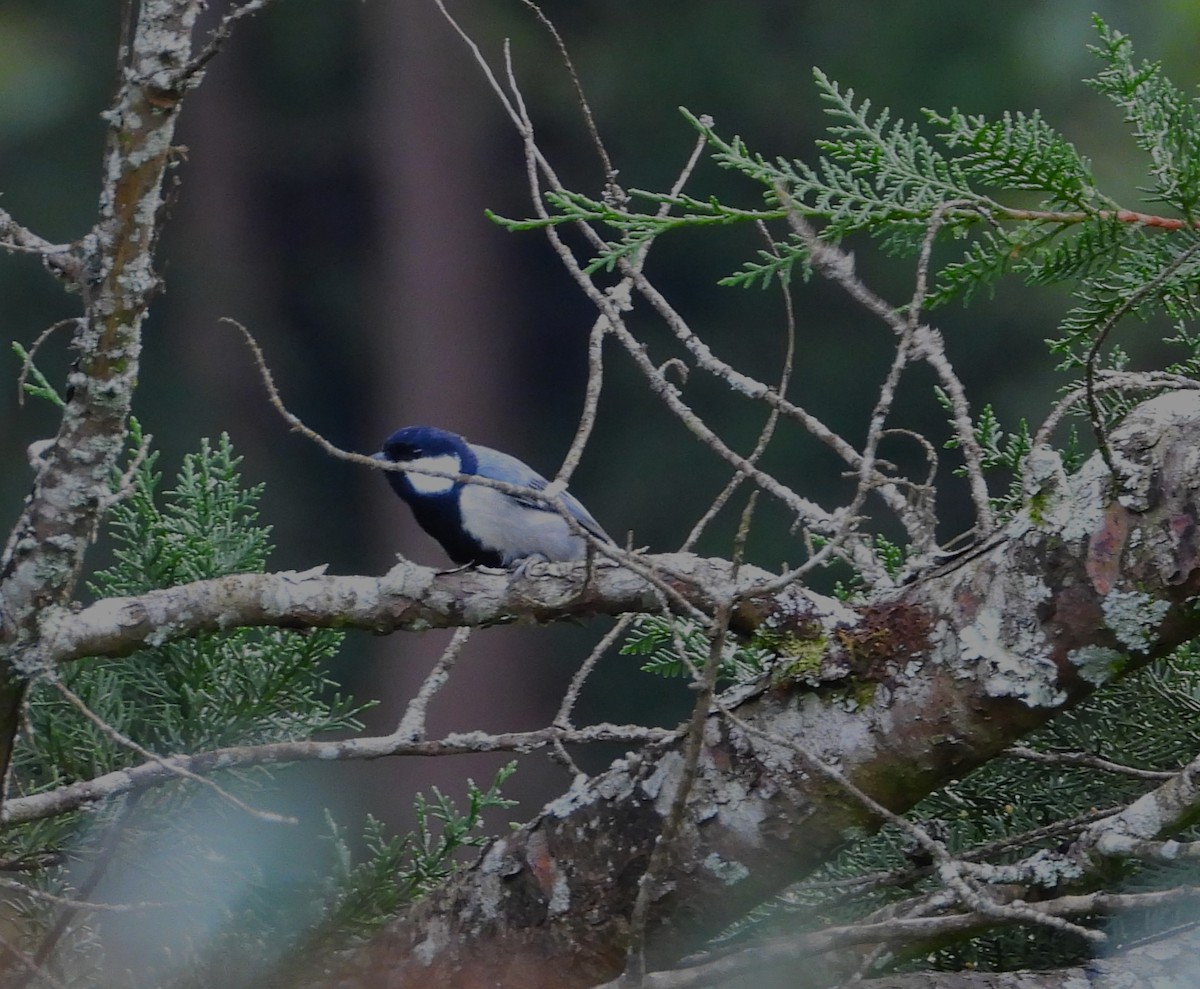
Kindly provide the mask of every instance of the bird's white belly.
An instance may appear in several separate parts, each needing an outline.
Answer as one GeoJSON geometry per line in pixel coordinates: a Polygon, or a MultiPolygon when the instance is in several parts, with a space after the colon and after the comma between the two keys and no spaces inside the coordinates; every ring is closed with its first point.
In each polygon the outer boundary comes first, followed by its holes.
{"type": "Polygon", "coordinates": [[[572,533],[568,524],[557,512],[541,510],[524,505],[500,491],[477,484],[466,484],[460,492],[460,512],[464,530],[484,546],[500,553],[506,566],[529,556],[541,556],[550,561],[570,561],[584,558],[586,549],[585,541],[572,533]]]}

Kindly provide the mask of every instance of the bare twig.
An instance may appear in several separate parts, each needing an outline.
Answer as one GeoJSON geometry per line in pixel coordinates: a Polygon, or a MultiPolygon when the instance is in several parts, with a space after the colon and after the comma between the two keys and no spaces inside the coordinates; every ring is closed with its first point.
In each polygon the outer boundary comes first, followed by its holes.
{"type": "Polygon", "coordinates": [[[1137,779],[1160,781],[1170,779],[1177,774],[1171,771],[1146,770],[1113,762],[1090,753],[1078,752],[1042,752],[1018,745],[1005,750],[1004,755],[1018,759],[1052,765],[1070,765],[1096,769],[1137,779]]]}
{"type": "Polygon", "coordinates": [[[71,317],[57,322],[43,330],[33,342],[26,353],[17,379],[18,405],[23,407],[27,380],[30,372],[33,367],[33,361],[39,349],[52,334],[62,328],[78,325],[79,317],[71,317]]]}
{"type": "MultiPolygon", "coordinates": [[[[790,937],[757,942],[745,950],[729,954],[714,961],[702,958],[691,966],[647,974],[641,989],[704,989],[742,982],[751,973],[787,963],[800,963],[817,955],[859,945],[884,944],[915,945],[948,937],[981,931],[1000,925],[1009,926],[1019,921],[1015,913],[1001,917],[972,912],[929,916],[902,916],[876,922],[827,928],[790,937]]],[[[1186,886],[1163,891],[1122,894],[1096,893],[1061,897],[1037,903],[1035,910],[1046,918],[1084,917],[1130,911],[1159,909],[1165,906],[1191,902],[1200,897],[1200,887],[1186,886]]],[[[616,979],[594,989],[623,989],[624,984],[616,979]]]]}
{"type": "MultiPolygon", "coordinates": [[[[757,485],[783,502],[812,528],[835,537],[845,529],[844,517],[828,513],[752,465],[727,446],[703,420],[683,402],[677,389],[647,355],[644,348],[625,325],[619,308],[610,297],[596,286],[552,225],[546,225],[544,232],[565,267],[585,294],[608,320],[612,332],[623,345],[655,393],[698,440],[754,480],[757,485]]],[[[527,177],[534,209],[542,219],[549,217],[542,199],[539,173],[545,174],[552,187],[561,191],[563,187],[537,146],[532,123],[509,67],[510,96],[502,91],[498,94],[512,115],[525,144],[527,177]]],[[[848,554],[858,568],[880,584],[886,585],[889,581],[869,545],[861,540],[852,540],[848,547],[848,554]]],[[[595,245],[603,242],[587,223],[577,223],[578,229],[595,245]]],[[[495,76],[472,42],[471,47],[490,81],[496,86],[495,76]]],[[[832,537],[827,552],[841,549],[840,540],[832,537]]]]}
{"type": "Polygon", "coordinates": [[[25,884],[0,877],[0,886],[24,896],[50,904],[67,907],[74,911],[92,911],[112,913],[125,913],[136,912],[164,907],[165,903],[149,901],[130,903],[112,903],[95,901],[73,897],[68,897],[33,888],[25,884]]]}
{"type": "MultiPolygon", "coordinates": [[[[1200,382],[1193,378],[1159,371],[1144,372],[1101,370],[1095,373],[1092,388],[1093,398],[1100,393],[1113,390],[1132,391],[1154,391],[1172,389],[1200,389],[1200,382]]],[[[1050,437],[1068,411],[1087,398],[1088,390],[1085,384],[1068,391],[1054,406],[1031,441],[1034,448],[1048,444],[1050,437]]]]}
{"type": "Polygon", "coordinates": [[[30,976],[44,982],[52,989],[66,989],[66,984],[58,979],[42,965],[35,963],[20,946],[16,945],[4,935],[0,933],[0,947],[30,976]]]}
{"type": "MultiPolygon", "coordinates": [[[[609,319],[602,311],[594,323],[589,337],[588,366],[589,371],[585,394],[585,403],[570,448],[555,478],[555,483],[566,484],[582,458],[583,451],[594,425],[603,378],[602,348],[604,337],[610,325],[609,319]]],[[[672,187],[673,194],[681,191],[697,164],[705,143],[702,135],[696,142],[692,152],[672,187]]],[[[622,308],[628,306],[632,279],[628,276],[606,291],[615,306],[622,308]]],[[[640,248],[632,263],[635,270],[641,271],[652,243],[648,240],[640,248]]],[[[659,209],[659,215],[664,215],[670,207],[665,204],[659,209]]],[[[612,170],[606,154],[604,158],[606,170],[612,170]]],[[[537,14],[545,19],[540,9],[537,14]]]]}
{"type": "Polygon", "coordinates": [[[452,733],[438,740],[416,741],[393,735],[326,741],[300,741],[229,747],[192,754],[163,757],[152,756],[143,764],[29,796],[10,798],[5,805],[2,823],[11,824],[52,817],[126,793],[209,772],[258,765],[277,765],[296,762],[372,759],[394,756],[440,756],[499,751],[529,752],[558,741],[570,744],[617,742],[629,744],[657,742],[676,737],[678,730],[600,723],[567,730],[554,726],[530,731],[499,733],[472,732],[452,733]]]}
{"type": "Polygon", "coordinates": [[[572,678],[564,694],[557,713],[553,721],[554,726],[569,730],[572,725],[571,715],[583,686],[599,661],[612,646],[623,638],[626,631],[636,619],[636,615],[627,615],[622,617],[596,645],[572,678]]]}
{"type": "Polygon", "coordinates": [[[47,682],[57,691],[90,722],[106,736],[119,745],[135,752],[143,758],[150,760],[174,776],[196,782],[211,789],[224,800],[253,817],[273,823],[297,824],[296,818],[252,807],[208,778],[194,772],[177,760],[161,757],[149,751],[108,723],[89,708],[83,700],[58,679],[47,678],[47,682]]]}
{"type": "Polygon", "coordinates": [[[786,209],[789,227],[805,243],[812,268],[838,285],[850,296],[887,324],[898,337],[911,331],[913,356],[926,361],[934,370],[951,403],[953,429],[963,457],[980,535],[985,537],[994,527],[994,518],[982,468],[983,454],[975,435],[964,387],[946,356],[944,342],[937,331],[923,324],[910,331],[908,320],[865,285],[855,272],[852,256],[820,238],[792,201],[788,189],[778,184],[774,191],[786,209]]]}
{"type": "Polygon", "coordinates": [[[473,629],[464,627],[456,630],[437,662],[409,703],[394,733],[395,737],[409,739],[415,741],[424,740],[426,733],[426,713],[429,702],[446,683],[453,667],[471,635],[473,629]]]}
{"type": "Polygon", "coordinates": [[[269,4],[272,0],[248,0],[233,7],[225,13],[217,27],[213,29],[205,46],[188,64],[181,73],[179,82],[182,87],[193,87],[199,84],[203,75],[203,71],[211,60],[218,54],[240,20],[261,10],[269,4]]]}
{"type": "MultiPolygon", "coordinates": [[[[114,859],[129,818],[139,802],[141,793],[133,793],[108,824],[99,850],[91,862],[90,872],[76,892],[75,901],[63,903],[53,923],[38,945],[34,959],[39,966],[47,962],[78,912],[90,908],[90,897],[106,874],[114,859]]],[[[20,989],[30,981],[32,974],[28,978],[13,988],[20,989]]]]}
{"type": "MultiPolygon", "coordinates": [[[[908,866],[903,868],[877,871],[856,876],[796,883],[780,894],[781,901],[803,904],[807,893],[836,890],[850,897],[875,889],[900,887],[931,874],[933,866],[908,866]]],[[[960,851],[957,855],[961,860],[971,862],[983,861],[1052,838],[1056,839],[1076,834],[1089,825],[1110,816],[1122,808],[1110,806],[1058,821],[1051,824],[960,851]]]]}
{"type": "MultiPolygon", "coordinates": [[[[786,394],[793,370],[796,339],[796,326],[795,311],[790,287],[786,281],[780,280],[781,294],[784,302],[786,343],[783,365],[776,391],[781,398],[786,394]]],[[[745,480],[747,476],[738,470],[693,526],[681,547],[682,552],[692,549],[704,531],[745,480]]],[[[773,407],[755,445],[747,459],[749,463],[756,464],[765,451],[775,431],[780,415],[780,408],[773,407]]],[[[759,223],[759,232],[767,244],[767,251],[775,251],[774,243],[764,224],[759,223]]]]}
{"type": "Polygon", "coordinates": [[[1108,336],[1119,321],[1139,306],[1141,302],[1156,291],[1183,266],[1200,254],[1200,240],[1183,251],[1153,277],[1138,285],[1094,332],[1095,336],[1084,363],[1086,396],[1090,420],[1099,450],[1114,478],[1121,478],[1108,443],[1101,410],[1097,398],[1096,382],[1097,372],[1096,363],[1100,352],[1108,336]]]}
{"type": "MultiPolygon", "coordinates": [[[[67,274],[66,267],[72,264],[77,265],[79,261],[73,257],[74,244],[56,244],[48,241],[16,222],[7,211],[0,209],[0,248],[40,256],[53,267],[60,269],[58,273],[67,274]]],[[[79,274],[76,269],[72,274],[79,274]]]]}
{"type": "Polygon", "coordinates": [[[749,735],[760,737],[795,751],[809,768],[834,783],[875,817],[904,831],[920,848],[934,859],[939,880],[970,910],[1001,920],[1031,922],[1070,932],[1093,942],[1104,942],[1104,934],[1020,905],[999,903],[984,893],[978,884],[964,877],[963,872],[967,864],[951,856],[942,842],[934,838],[925,828],[885,807],[854,784],[839,770],[819,758],[796,740],[764,731],[751,725],[726,708],[716,698],[715,703],[726,717],[749,735]]]}
{"type": "Polygon", "coordinates": [[[617,180],[618,173],[607,151],[595,122],[594,116],[571,57],[564,41],[554,24],[533,0],[521,0],[531,10],[551,36],[558,50],[560,58],[570,77],[576,96],[580,111],[594,148],[602,163],[605,172],[606,198],[611,202],[619,204],[624,202],[625,195],[617,180]]]}

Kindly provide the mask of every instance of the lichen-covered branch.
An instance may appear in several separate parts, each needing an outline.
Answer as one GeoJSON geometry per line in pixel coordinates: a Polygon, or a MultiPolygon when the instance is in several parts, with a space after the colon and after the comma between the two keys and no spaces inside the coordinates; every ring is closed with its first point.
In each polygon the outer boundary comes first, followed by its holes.
{"type": "Polygon", "coordinates": [[[1197,757],[1167,781],[1139,798],[1119,813],[1095,823],[1082,833],[1072,845],[1071,853],[1085,862],[1102,865],[1106,858],[1128,855],[1161,858],[1167,860],[1195,856],[1195,851],[1177,842],[1159,842],[1155,840],[1173,834],[1200,816],[1200,757],[1197,757]]]}
{"type": "Polygon", "coordinates": [[[528,752],[554,743],[582,745],[599,743],[640,744],[674,735],[671,730],[627,725],[595,724],[579,728],[561,728],[554,726],[522,732],[456,732],[437,739],[419,739],[401,728],[389,735],[320,741],[300,740],[227,747],[185,755],[155,757],[141,764],[34,794],[9,798],[0,820],[7,825],[53,817],[123,795],[175,781],[185,774],[190,777],[247,767],[317,761],[347,761],[402,756],[440,756],[489,752],[528,752]]]}
{"type": "MultiPolygon", "coordinates": [[[[59,273],[72,273],[85,308],[71,341],[78,360],[68,379],[68,397],[57,436],[41,456],[32,491],[8,541],[0,571],[0,773],[8,766],[25,677],[33,670],[28,651],[38,635],[38,613],[69,598],[100,517],[126,433],[126,421],[138,373],[142,325],[158,283],[154,262],[164,174],[171,161],[174,130],[182,96],[181,76],[191,57],[191,34],[202,0],[145,0],[140,4],[129,55],[114,103],[104,116],[109,125],[96,226],[71,248],[75,263],[67,264],[57,249],[47,256],[59,273]]],[[[16,246],[40,246],[40,242],[8,222],[3,233],[16,246]]]]}
{"type": "MultiPolygon", "coordinates": [[[[1072,477],[1050,471],[1026,509],[985,545],[862,608],[852,623],[817,615],[773,616],[778,629],[792,636],[792,656],[764,683],[722,702],[738,719],[709,714],[703,753],[669,868],[657,876],[646,955],[650,968],[665,968],[748,908],[821,863],[851,829],[877,824],[861,802],[823,776],[811,774],[798,746],[833,765],[860,791],[892,811],[902,811],[948,780],[959,777],[1112,678],[1200,633],[1200,468],[1200,394],[1165,395],[1141,406],[1112,436],[1113,445],[1135,470],[1128,489],[1119,492],[1098,454],[1072,477]]],[[[652,745],[570,791],[518,831],[496,841],[458,882],[432,895],[353,960],[345,985],[369,985],[386,972],[389,986],[482,985],[567,988],[607,982],[622,969],[631,906],[683,771],[679,741],[652,745]]]]}
{"type": "Polygon", "coordinates": [[[104,599],[79,611],[60,606],[43,612],[35,655],[39,663],[50,664],[97,655],[120,656],[176,638],[240,627],[351,627],[383,632],[574,619],[598,615],[661,611],[664,586],[681,602],[703,613],[716,595],[736,593],[743,600],[732,618],[735,631],[750,631],[772,612],[820,616],[831,623],[852,618],[854,612],[833,600],[795,586],[764,601],[754,598],[754,587],[770,582],[774,576],[757,568],[741,566],[734,582],[731,562],[685,554],[638,557],[654,579],[606,562],[534,565],[516,573],[482,570],[437,571],[405,561],[381,577],[283,573],[243,574],[170,587],[136,596],[104,599]]]}

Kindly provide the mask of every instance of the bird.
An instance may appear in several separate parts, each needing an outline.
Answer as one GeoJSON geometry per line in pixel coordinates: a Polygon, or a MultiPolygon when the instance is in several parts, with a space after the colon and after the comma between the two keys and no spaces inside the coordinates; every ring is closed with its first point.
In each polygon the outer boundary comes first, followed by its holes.
{"type": "MultiPolygon", "coordinates": [[[[503,569],[522,568],[533,560],[555,562],[585,559],[588,540],[573,530],[554,503],[500,490],[486,485],[408,471],[386,471],[387,479],[398,496],[407,503],[420,527],[435,539],[455,564],[503,569]]],[[[506,453],[466,441],[462,436],[436,427],[421,425],[403,427],[390,435],[372,459],[436,471],[451,475],[473,475],[537,491],[546,491],[549,482],[526,463],[506,453]]],[[[582,529],[603,543],[614,542],[578,500],[564,491],[558,496],[562,507],[582,529]]]]}

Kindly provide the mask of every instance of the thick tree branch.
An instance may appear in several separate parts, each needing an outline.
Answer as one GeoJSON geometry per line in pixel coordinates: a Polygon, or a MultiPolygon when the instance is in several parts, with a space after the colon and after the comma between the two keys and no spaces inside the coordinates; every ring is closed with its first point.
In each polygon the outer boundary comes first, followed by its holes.
{"type": "Polygon", "coordinates": [[[1104,858],[1130,855],[1166,859],[1195,857],[1195,849],[1175,842],[1159,842],[1154,839],[1168,837],[1200,818],[1200,757],[1197,757],[1167,781],[1144,795],[1117,814],[1094,823],[1077,838],[1070,852],[1081,860],[1103,862],[1104,858]]]}
{"type": "MultiPolygon", "coordinates": [[[[795,634],[794,665],[777,670],[771,683],[723,703],[736,709],[737,723],[713,711],[684,823],[649,919],[648,964],[663,969],[749,907],[821,863],[851,829],[876,825],[860,802],[809,769],[790,739],[837,767],[854,786],[892,811],[902,811],[944,782],[960,776],[1108,681],[1200,633],[1200,615],[1192,602],[1200,589],[1200,395],[1179,392],[1147,402],[1113,433],[1112,443],[1137,471],[1128,490],[1117,492],[1100,456],[1093,457],[1076,476],[1049,475],[1027,509],[979,550],[869,604],[853,623],[830,628],[806,615],[785,630],[795,634]],[[802,677],[819,663],[823,680],[815,687],[802,677]]],[[[619,973],[638,884],[673,799],[683,765],[679,742],[666,742],[619,761],[604,775],[575,787],[518,831],[495,842],[460,880],[431,896],[357,957],[346,985],[367,985],[386,972],[389,985],[430,987],[471,984],[571,987],[603,982],[619,973]]]]}
{"type": "Polygon", "coordinates": [[[380,632],[561,620],[609,614],[658,612],[662,607],[661,584],[701,613],[711,608],[714,595],[737,594],[742,600],[733,617],[732,628],[745,633],[779,610],[833,627],[853,620],[854,612],[832,599],[794,587],[763,601],[754,598],[754,589],[773,580],[773,574],[743,565],[733,582],[731,563],[682,553],[641,557],[655,579],[651,581],[628,569],[603,562],[535,565],[515,573],[481,570],[437,571],[404,561],[381,577],[333,577],[293,573],[241,574],[148,592],[139,596],[104,599],[78,612],[66,607],[45,609],[36,659],[46,665],[89,656],[118,656],[180,637],[241,627],[355,627],[380,632]]]}

